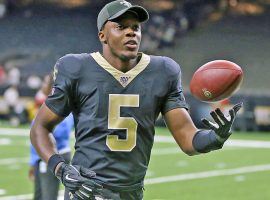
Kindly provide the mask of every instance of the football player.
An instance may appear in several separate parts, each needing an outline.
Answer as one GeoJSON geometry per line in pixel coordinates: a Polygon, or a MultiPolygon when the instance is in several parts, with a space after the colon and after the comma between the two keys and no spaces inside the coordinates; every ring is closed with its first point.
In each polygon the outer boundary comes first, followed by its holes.
{"type": "Polygon", "coordinates": [[[205,119],[203,121],[209,129],[201,130],[196,128],[187,110],[187,105],[183,93],[181,82],[181,72],[180,67],[175,61],[168,57],[148,55],[138,52],[141,40],[141,23],[147,21],[149,17],[148,12],[141,6],[133,5],[123,0],[118,0],[106,4],[100,12],[97,19],[98,35],[103,48],[102,52],[75,54],[69,54],[59,59],[55,66],[55,79],[53,91],[39,111],[31,131],[31,140],[43,160],[47,162],[50,169],[62,182],[65,186],[66,191],[70,192],[71,199],[90,199],[139,200],[143,199],[143,193],[144,179],[149,161],[155,133],[154,124],[160,112],[163,116],[169,129],[182,151],[189,155],[204,153],[220,149],[231,134],[231,128],[237,112],[242,105],[238,104],[229,111],[230,115],[228,119],[218,108],[211,114],[215,122],[211,122],[205,119]],[[65,163],[63,159],[54,149],[53,144],[48,136],[54,126],[72,111],[75,121],[75,152],[71,165],[65,163]]]}

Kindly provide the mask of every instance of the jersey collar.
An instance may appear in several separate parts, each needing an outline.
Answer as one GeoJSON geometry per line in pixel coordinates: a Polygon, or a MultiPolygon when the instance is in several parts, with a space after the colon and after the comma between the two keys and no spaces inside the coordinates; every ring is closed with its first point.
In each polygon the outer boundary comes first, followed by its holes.
{"type": "Polygon", "coordinates": [[[111,65],[108,62],[100,53],[101,52],[93,52],[95,53],[91,53],[91,55],[93,58],[98,64],[98,65],[104,69],[109,73],[124,87],[125,87],[138,75],[147,67],[150,62],[150,56],[143,53],[138,53],[141,54],[141,58],[137,65],[133,68],[125,73],[115,68],[111,65]]]}

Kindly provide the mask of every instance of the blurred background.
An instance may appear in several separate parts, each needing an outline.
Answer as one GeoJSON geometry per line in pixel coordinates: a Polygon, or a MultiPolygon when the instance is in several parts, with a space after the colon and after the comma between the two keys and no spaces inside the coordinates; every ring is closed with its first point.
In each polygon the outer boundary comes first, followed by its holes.
{"type": "MultiPolygon", "coordinates": [[[[141,44],[141,51],[150,54],[170,56],[181,65],[182,73],[182,81],[187,101],[190,106],[190,113],[197,126],[201,127],[200,118],[209,116],[209,111],[217,106],[227,110],[231,105],[240,101],[244,101],[244,107],[240,113],[234,127],[236,131],[252,134],[262,132],[265,136],[270,129],[270,72],[269,68],[270,58],[270,0],[134,0],[130,3],[142,5],[150,11],[150,20],[142,26],[143,36],[141,44]],[[214,104],[206,104],[195,99],[190,95],[189,84],[193,73],[202,65],[207,62],[216,59],[224,59],[232,61],[241,66],[244,72],[244,80],[240,89],[230,99],[214,104]]],[[[29,130],[29,126],[39,107],[39,100],[36,94],[41,87],[44,76],[52,72],[53,67],[57,59],[69,53],[88,53],[101,50],[97,35],[96,20],[98,12],[108,1],[104,0],[0,0],[0,127],[2,127],[0,137],[0,144],[5,145],[7,128],[16,128],[25,133],[29,130]]],[[[15,194],[24,194],[31,191],[31,185],[26,184],[26,191],[22,190],[2,189],[9,185],[4,181],[0,182],[0,196],[15,194]]],[[[163,120],[159,118],[157,126],[164,126],[163,120]]],[[[3,164],[0,158],[0,172],[3,164]]],[[[7,159],[11,156],[7,155],[2,159],[7,159]]],[[[20,199],[20,197],[13,197],[13,199],[20,199]]],[[[270,199],[270,197],[257,199],[270,199]]],[[[1,154],[6,151],[1,149],[1,154]]],[[[19,154],[14,153],[13,157],[19,154]]]]}
{"type": "MultiPolygon", "coordinates": [[[[173,58],[182,66],[182,79],[186,96],[191,105],[195,102],[195,106],[191,106],[191,114],[196,110],[195,120],[199,125],[198,105],[203,111],[209,106],[196,101],[189,94],[189,82],[196,69],[203,64],[214,59],[225,59],[233,61],[242,67],[244,71],[244,81],[241,88],[231,100],[232,103],[240,99],[245,101],[245,117],[237,127],[241,129],[267,129],[270,124],[270,109],[269,104],[270,84],[268,63],[270,63],[270,44],[269,40],[270,30],[269,0],[246,1],[230,0],[158,0],[134,1],[132,3],[143,5],[150,11],[151,18],[143,27],[143,37],[140,50],[150,54],[165,55],[173,58]]],[[[7,120],[14,126],[27,123],[32,120],[35,114],[33,98],[40,86],[44,75],[50,73],[57,59],[69,53],[91,52],[101,50],[97,35],[96,20],[98,10],[108,1],[95,0],[0,0],[0,45],[1,49],[0,56],[0,119],[7,120]]]]}

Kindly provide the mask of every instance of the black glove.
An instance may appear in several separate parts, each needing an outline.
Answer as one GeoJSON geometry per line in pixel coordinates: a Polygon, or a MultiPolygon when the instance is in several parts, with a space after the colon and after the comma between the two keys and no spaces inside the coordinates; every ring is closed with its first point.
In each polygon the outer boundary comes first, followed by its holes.
{"type": "Polygon", "coordinates": [[[92,179],[96,176],[95,172],[81,166],[75,165],[69,165],[65,163],[62,163],[58,170],[57,169],[56,176],[59,180],[60,179],[63,184],[70,192],[71,199],[75,200],[86,199],[91,199],[92,194],[97,193],[103,187],[96,182],[92,179]],[[87,183],[87,187],[83,186],[87,183]]]}
{"type": "Polygon", "coordinates": [[[70,192],[69,195],[71,200],[93,200],[98,196],[102,199],[103,199],[101,195],[100,196],[102,188],[96,189],[98,188],[93,188],[93,187],[92,183],[91,185],[86,184],[82,184],[82,186],[76,191],[74,193],[70,192]]]}
{"type": "Polygon", "coordinates": [[[229,115],[230,116],[226,117],[224,115],[219,108],[218,108],[210,113],[215,122],[215,123],[212,122],[206,119],[202,119],[203,124],[209,129],[215,130],[214,131],[216,135],[216,139],[221,143],[224,143],[229,137],[231,134],[231,128],[233,124],[235,117],[237,113],[241,108],[243,105],[243,103],[242,102],[233,106],[233,108],[229,110],[229,115]]]}
{"type": "Polygon", "coordinates": [[[82,200],[80,199],[94,200],[96,195],[100,196],[103,187],[95,182],[93,179],[93,171],[81,167],[81,175],[86,178],[84,182],[79,189],[69,196],[73,196],[72,200],[82,200]]]}
{"type": "Polygon", "coordinates": [[[116,193],[108,189],[104,188],[97,190],[92,190],[90,189],[92,184],[91,182],[89,183],[87,183],[83,184],[81,188],[73,194],[70,195],[71,199],[70,197],[71,200],[77,199],[82,200],[80,199],[95,200],[121,200],[120,194],[118,193],[116,193]]]}

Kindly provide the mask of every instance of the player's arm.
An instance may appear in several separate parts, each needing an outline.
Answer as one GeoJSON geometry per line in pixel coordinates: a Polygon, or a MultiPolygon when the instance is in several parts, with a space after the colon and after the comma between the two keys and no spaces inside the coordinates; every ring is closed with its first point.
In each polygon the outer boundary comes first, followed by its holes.
{"type": "Polygon", "coordinates": [[[184,152],[189,155],[193,155],[197,153],[192,144],[192,140],[197,131],[199,131],[195,126],[189,114],[185,108],[176,108],[165,113],[164,118],[167,126],[179,146],[182,150],[184,152]]]}
{"type": "Polygon", "coordinates": [[[175,139],[178,144],[183,151],[189,155],[193,155],[197,153],[206,153],[210,151],[220,149],[231,134],[231,128],[238,110],[242,107],[242,103],[235,105],[229,112],[229,116],[226,118],[219,108],[215,110],[210,113],[214,121],[214,123],[204,118],[202,121],[208,129],[204,130],[198,130],[195,126],[188,113],[186,109],[187,107],[183,93],[181,81],[181,71],[180,67],[176,62],[169,58],[165,58],[164,61],[167,70],[166,71],[167,75],[169,76],[168,81],[169,88],[166,100],[165,100],[161,110],[166,122],[168,127],[175,139]]]}
{"type": "Polygon", "coordinates": [[[43,160],[48,163],[48,167],[62,182],[67,189],[72,193],[73,199],[86,199],[90,197],[94,191],[95,191],[102,187],[91,179],[96,176],[95,172],[81,166],[73,165],[66,164],[64,158],[59,155],[57,151],[55,143],[53,139],[50,135],[56,125],[64,119],[56,114],[49,109],[46,104],[43,104],[40,109],[34,121],[34,123],[31,129],[30,134],[31,141],[33,145],[42,159],[43,160]]]}
{"type": "Polygon", "coordinates": [[[55,143],[51,137],[50,138],[50,134],[55,126],[57,124],[63,120],[63,118],[57,115],[49,109],[46,105],[47,104],[43,104],[40,109],[35,119],[30,132],[30,136],[31,142],[35,148],[41,158],[43,159],[47,164],[49,159],[52,155],[57,154],[57,150],[54,143],[55,143]]]}
{"type": "Polygon", "coordinates": [[[229,116],[225,117],[219,108],[218,108],[210,113],[214,121],[214,123],[206,119],[202,119],[202,121],[208,129],[204,130],[198,130],[195,126],[190,117],[187,111],[183,108],[178,108],[168,111],[165,115],[165,120],[168,127],[175,139],[178,144],[183,151],[189,155],[193,155],[197,153],[206,153],[214,150],[221,149],[226,140],[230,137],[231,133],[231,128],[233,124],[236,115],[242,106],[242,102],[232,107],[229,111],[229,116]]]}

